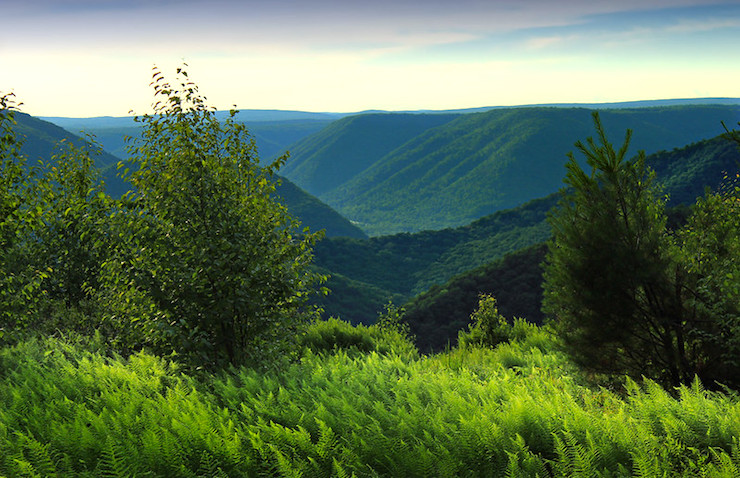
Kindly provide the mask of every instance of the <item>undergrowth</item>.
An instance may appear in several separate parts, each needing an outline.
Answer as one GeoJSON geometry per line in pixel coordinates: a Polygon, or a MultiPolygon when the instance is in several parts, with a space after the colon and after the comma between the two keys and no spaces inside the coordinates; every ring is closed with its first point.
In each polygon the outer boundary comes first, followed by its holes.
{"type": "Polygon", "coordinates": [[[740,403],[735,395],[705,391],[699,382],[670,392],[651,382],[628,382],[620,393],[587,386],[563,356],[552,350],[549,335],[535,327],[494,348],[460,348],[429,357],[413,353],[399,338],[368,328],[355,329],[336,322],[318,324],[299,343],[306,347],[300,361],[276,373],[243,368],[207,378],[186,375],[170,362],[142,352],[125,358],[107,356],[60,339],[31,340],[0,350],[0,476],[147,477],[152,476],[215,477],[221,476],[388,477],[527,476],[738,476],[740,469],[740,403]],[[330,346],[331,335],[345,341],[330,346]]]}

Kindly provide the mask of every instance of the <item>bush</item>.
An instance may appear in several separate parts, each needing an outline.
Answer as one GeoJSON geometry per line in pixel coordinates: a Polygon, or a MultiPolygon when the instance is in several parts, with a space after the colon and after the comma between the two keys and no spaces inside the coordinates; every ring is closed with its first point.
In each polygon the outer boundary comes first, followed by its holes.
{"type": "Polygon", "coordinates": [[[177,85],[171,86],[157,69],[154,74],[155,114],[136,118],[144,126],[141,138],[129,146],[133,171],[127,175],[135,189],[124,197],[115,222],[119,232],[118,257],[108,262],[109,286],[117,293],[109,297],[118,322],[132,308],[140,314],[137,327],[146,344],[162,354],[173,353],[197,367],[268,363],[290,352],[290,338],[311,315],[313,309],[307,305],[308,294],[320,277],[309,270],[313,244],[320,236],[299,229],[299,225],[273,197],[277,183],[273,175],[286,159],[285,155],[264,168],[260,164],[253,139],[243,124],[236,123],[234,110],[225,122],[220,122],[181,67],[177,85]]]}
{"type": "Polygon", "coordinates": [[[460,347],[494,347],[501,343],[510,341],[513,337],[513,331],[512,327],[504,317],[499,314],[495,298],[489,295],[480,295],[478,307],[471,316],[471,322],[467,331],[460,331],[458,335],[458,343],[460,347]]]}
{"type": "Polygon", "coordinates": [[[353,356],[357,356],[371,352],[376,352],[382,354],[393,354],[405,357],[413,357],[419,355],[411,339],[402,332],[391,328],[384,328],[377,325],[365,326],[361,324],[356,326],[333,317],[326,320],[317,320],[310,325],[300,339],[300,345],[317,354],[335,353],[340,350],[344,351],[353,356]]]}

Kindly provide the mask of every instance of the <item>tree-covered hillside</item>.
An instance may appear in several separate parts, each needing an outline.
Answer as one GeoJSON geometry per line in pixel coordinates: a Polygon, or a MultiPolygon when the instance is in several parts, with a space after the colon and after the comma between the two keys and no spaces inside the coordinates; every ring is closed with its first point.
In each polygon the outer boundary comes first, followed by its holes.
{"type": "Polygon", "coordinates": [[[315,261],[318,266],[332,274],[326,286],[334,292],[320,300],[328,315],[335,315],[354,322],[372,323],[383,304],[389,300],[401,303],[437,284],[443,284],[452,277],[488,263],[525,247],[546,241],[549,236],[549,229],[545,221],[548,212],[555,204],[557,197],[553,195],[543,199],[532,201],[518,208],[496,213],[459,228],[410,234],[406,233],[360,240],[341,238],[327,238],[315,246],[315,261]],[[370,297],[357,292],[364,288],[377,292],[370,297]],[[376,301],[374,305],[363,303],[363,299],[372,297],[376,301]]]}
{"type": "Polygon", "coordinates": [[[542,263],[545,257],[546,248],[544,244],[538,244],[520,250],[484,265],[453,277],[443,285],[434,285],[427,291],[417,296],[405,305],[406,318],[416,339],[417,345],[421,351],[440,351],[448,345],[456,346],[458,332],[466,328],[470,321],[470,317],[477,307],[481,294],[488,294],[495,297],[499,312],[508,319],[523,318],[531,322],[541,324],[544,317],[541,311],[542,295],[542,263]]]}
{"type": "MultiPolygon", "coordinates": [[[[23,113],[17,112],[16,117],[17,124],[13,127],[18,135],[24,139],[21,152],[29,159],[31,165],[37,165],[38,161],[49,162],[53,156],[61,151],[60,145],[62,141],[67,141],[77,146],[85,144],[86,140],[54,124],[23,113]]],[[[112,194],[120,195],[129,187],[116,174],[116,168],[120,159],[106,150],[102,149],[94,157],[96,166],[103,173],[107,188],[112,194]]]]}
{"type": "MultiPolygon", "coordinates": [[[[292,160],[296,170],[288,163],[286,175],[355,222],[371,235],[375,235],[459,226],[496,211],[509,208],[556,191],[564,174],[565,154],[576,140],[590,134],[590,110],[583,108],[537,108],[495,109],[487,112],[461,115],[453,120],[414,135],[390,136],[384,122],[398,122],[397,115],[382,115],[361,121],[361,117],[346,118],[316,135],[306,138],[292,160]],[[309,176],[332,184],[314,185],[309,176]],[[378,148],[390,139],[394,142],[384,148],[378,148]],[[357,166],[349,162],[359,157],[357,166]],[[308,174],[298,173],[298,166],[308,174]]],[[[610,132],[634,128],[633,151],[643,149],[651,153],[715,136],[723,132],[720,121],[735,122],[740,114],[740,106],[687,105],[681,106],[604,110],[601,118],[610,132]]]]}
{"type": "MultiPolygon", "coordinates": [[[[463,284],[493,283],[496,279],[484,276],[487,269],[495,275],[501,273],[494,263],[505,255],[544,241],[550,237],[550,231],[545,219],[549,210],[557,201],[558,193],[511,210],[501,211],[460,228],[377,237],[362,241],[329,238],[316,246],[316,262],[325,269],[340,275],[342,283],[333,288],[334,280],[330,279],[328,286],[336,292],[323,299],[328,314],[338,315],[348,320],[370,322],[388,299],[398,302],[400,296],[409,299],[436,286],[429,293],[406,305],[412,313],[412,321],[429,321],[439,328],[445,315],[440,310],[453,303],[460,304],[460,311],[449,316],[449,320],[459,324],[467,318],[479,292],[498,294],[500,290],[476,285],[474,294],[459,295],[463,284]],[[375,307],[361,301],[366,297],[356,293],[361,284],[367,284],[386,293],[375,294],[375,307]],[[341,296],[347,291],[356,296],[363,307],[346,307],[350,298],[341,296]],[[423,299],[428,306],[423,309],[418,301],[423,299]],[[422,309],[430,313],[429,317],[422,317],[422,309]],[[356,281],[351,288],[346,279],[356,281]]],[[[740,160],[737,148],[723,137],[716,137],[683,147],[650,155],[646,160],[657,172],[672,207],[692,204],[703,195],[706,187],[715,188],[727,172],[735,171],[740,160]]],[[[505,291],[500,305],[505,314],[522,315],[535,320],[541,315],[530,312],[539,308],[512,303],[505,291]]],[[[668,217],[674,223],[681,223],[683,214],[680,207],[668,217]]],[[[457,338],[453,329],[452,335],[435,342],[435,347],[457,338]]]]}
{"type": "MultiPolygon", "coordinates": [[[[49,122],[41,120],[30,115],[18,112],[16,116],[17,123],[14,128],[19,137],[23,139],[22,152],[33,164],[40,160],[47,161],[58,151],[60,141],[69,141],[76,145],[80,145],[84,143],[83,139],[49,122]]],[[[105,151],[101,151],[95,159],[97,168],[104,169],[115,165],[120,161],[117,157],[105,151]]]]}
{"type": "Polygon", "coordinates": [[[291,147],[291,158],[286,164],[282,172],[302,188],[319,197],[331,194],[334,189],[342,186],[364,172],[376,162],[402,145],[412,138],[432,128],[445,124],[459,116],[455,114],[396,114],[375,113],[346,117],[333,123],[319,132],[304,139],[291,147]]]}
{"type": "Polygon", "coordinates": [[[309,227],[311,231],[315,232],[323,229],[328,237],[344,237],[362,239],[368,237],[363,231],[313,195],[307,193],[282,176],[275,192],[279,201],[287,207],[289,212],[305,226],[309,227]]]}
{"type": "Polygon", "coordinates": [[[665,190],[669,195],[669,205],[689,205],[694,203],[697,198],[704,195],[706,187],[714,187],[719,184],[725,173],[731,173],[737,170],[740,163],[740,156],[735,145],[724,137],[720,136],[700,141],[681,148],[676,148],[670,151],[662,151],[652,155],[647,158],[649,166],[655,170],[665,190]]]}

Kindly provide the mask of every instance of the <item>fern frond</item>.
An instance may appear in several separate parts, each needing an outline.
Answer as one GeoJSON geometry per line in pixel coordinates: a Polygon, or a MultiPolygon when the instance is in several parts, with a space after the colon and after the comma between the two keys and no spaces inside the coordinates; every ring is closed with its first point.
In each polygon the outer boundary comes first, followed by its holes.
{"type": "Polygon", "coordinates": [[[119,444],[114,442],[110,437],[106,442],[102,450],[100,459],[97,466],[96,475],[102,478],[128,478],[134,476],[135,472],[125,460],[125,449],[119,444]]]}
{"type": "Polygon", "coordinates": [[[27,458],[28,462],[32,467],[35,473],[45,477],[53,477],[58,476],[56,467],[49,453],[49,444],[43,445],[33,438],[25,434],[19,433],[21,439],[20,441],[24,454],[27,458]]]}
{"type": "Polygon", "coordinates": [[[228,478],[228,475],[224,472],[215,458],[211,454],[204,450],[201,454],[199,466],[196,473],[199,478],[228,478]]]}

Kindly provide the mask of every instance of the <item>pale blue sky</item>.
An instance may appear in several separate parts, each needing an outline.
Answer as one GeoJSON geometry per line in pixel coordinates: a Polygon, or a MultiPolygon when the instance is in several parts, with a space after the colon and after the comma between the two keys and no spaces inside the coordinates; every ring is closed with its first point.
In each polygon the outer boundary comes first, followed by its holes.
{"type": "Polygon", "coordinates": [[[184,60],[211,105],[224,109],[231,107],[347,112],[369,109],[443,109],[558,102],[605,102],[648,99],[740,96],[740,1],[662,0],[578,0],[559,2],[548,0],[431,0],[215,1],[159,0],[12,0],[3,5],[4,24],[0,32],[0,92],[13,91],[24,104],[23,110],[35,115],[80,117],[148,112],[152,99],[149,81],[153,64],[169,73],[184,60]]]}

